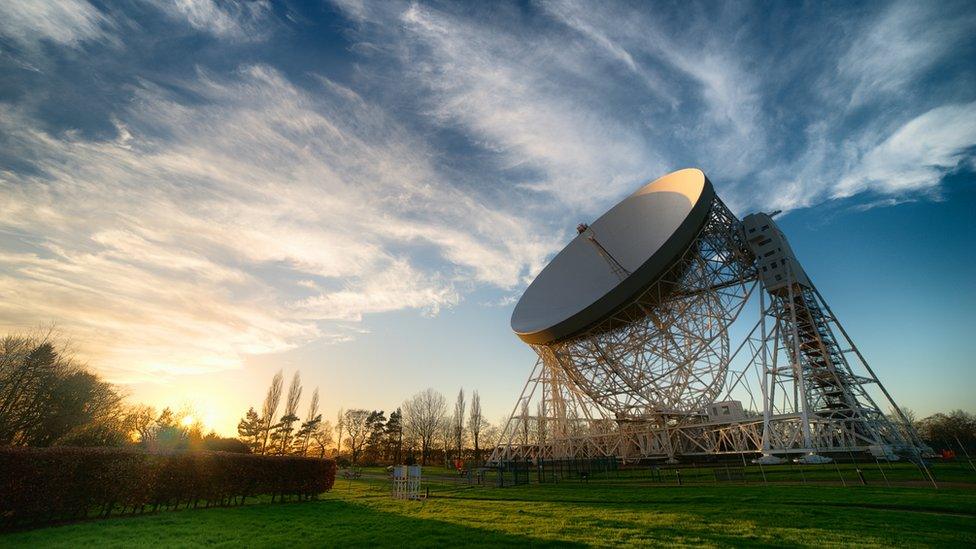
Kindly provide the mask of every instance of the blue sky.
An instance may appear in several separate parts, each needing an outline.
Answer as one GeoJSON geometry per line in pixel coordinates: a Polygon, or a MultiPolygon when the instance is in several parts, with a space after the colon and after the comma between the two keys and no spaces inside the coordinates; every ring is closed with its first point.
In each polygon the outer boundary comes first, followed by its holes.
{"type": "Polygon", "coordinates": [[[642,183],[680,167],[701,166],[734,212],[783,209],[782,222],[803,264],[899,402],[922,413],[974,405],[973,341],[976,136],[976,12],[968,3],[594,3],[214,2],[206,0],[0,3],[0,327],[9,333],[55,322],[85,360],[140,399],[159,405],[189,403],[214,417],[214,425],[228,432],[277,368],[300,369],[307,386],[320,385],[326,410],[354,406],[388,409],[422,387],[480,389],[491,418],[506,414],[532,364],[533,354],[510,333],[507,322],[516,297],[582,221],[590,220],[642,183]]]}

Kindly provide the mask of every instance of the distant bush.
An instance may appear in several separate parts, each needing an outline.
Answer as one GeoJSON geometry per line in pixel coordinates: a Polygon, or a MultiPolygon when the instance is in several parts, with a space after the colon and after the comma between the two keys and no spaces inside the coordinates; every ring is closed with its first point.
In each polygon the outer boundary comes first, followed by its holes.
{"type": "Polygon", "coordinates": [[[235,438],[205,437],[202,441],[202,445],[204,450],[216,452],[226,452],[242,454],[246,454],[250,453],[249,446],[240,440],[235,438]]]}
{"type": "Polygon", "coordinates": [[[166,508],[243,504],[247,496],[272,495],[272,501],[285,498],[308,499],[332,488],[335,478],[336,466],[332,460],[300,457],[262,456],[218,452],[192,452],[148,453],[132,449],[55,447],[51,448],[0,448],[0,529],[10,529],[111,514],[138,513],[166,508]]]}

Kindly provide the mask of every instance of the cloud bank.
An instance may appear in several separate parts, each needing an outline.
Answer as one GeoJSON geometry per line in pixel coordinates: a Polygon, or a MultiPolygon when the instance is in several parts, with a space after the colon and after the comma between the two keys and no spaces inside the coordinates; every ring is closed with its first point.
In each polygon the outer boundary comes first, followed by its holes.
{"type": "Polygon", "coordinates": [[[461,293],[476,282],[509,289],[519,283],[526,270],[535,269],[552,243],[538,239],[524,220],[485,205],[445,184],[430,164],[428,152],[350,90],[324,79],[313,95],[297,89],[269,66],[245,66],[228,81],[200,72],[191,91],[204,103],[191,108],[174,101],[164,90],[146,83],[134,92],[132,108],[118,113],[118,139],[96,143],[68,135],[57,137],[33,128],[26,114],[6,106],[0,124],[10,154],[31,159],[31,173],[0,171],[3,225],[9,246],[3,257],[0,316],[26,324],[61,318],[86,341],[97,340],[106,350],[100,361],[138,372],[185,372],[237,366],[241,354],[274,352],[314,338],[341,339],[349,333],[330,321],[357,322],[366,314],[413,308],[432,314],[461,300],[461,293]],[[426,265],[412,259],[412,249],[429,248],[439,261],[426,265]]]}

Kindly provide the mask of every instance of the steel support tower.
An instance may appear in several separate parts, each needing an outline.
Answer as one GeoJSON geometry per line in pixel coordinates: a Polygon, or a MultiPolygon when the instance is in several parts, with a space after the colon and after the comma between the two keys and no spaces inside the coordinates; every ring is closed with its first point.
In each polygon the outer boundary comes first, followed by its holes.
{"type": "Polygon", "coordinates": [[[582,333],[559,341],[531,345],[538,358],[489,461],[615,457],[625,460],[691,458],[727,454],[760,454],[771,463],[788,456],[869,453],[881,459],[897,459],[899,455],[917,456],[924,445],[800,265],[786,239],[769,214],[757,213],[738,220],[716,195],[694,241],[664,275],[629,303],[582,333]],[[759,319],[733,349],[729,332],[750,300],[759,304],[759,319]]]}

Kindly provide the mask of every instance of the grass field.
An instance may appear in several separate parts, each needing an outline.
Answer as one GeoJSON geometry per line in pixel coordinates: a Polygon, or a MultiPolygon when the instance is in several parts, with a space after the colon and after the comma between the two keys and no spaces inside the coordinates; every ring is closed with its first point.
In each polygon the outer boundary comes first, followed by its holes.
{"type": "Polygon", "coordinates": [[[971,487],[941,488],[803,484],[787,485],[738,484],[684,485],[653,483],[620,475],[596,478],[585,484],[575,480],[558,483],[501,488],[477,487],[452,482],[447,475],[430,483],[431,498],[422,502],[396,501],[389,498],[389,483],[377,469],[358,480],[338,480],[333,491],[312,502],[275,504],[260,502],[242,507],[188,510],[78,523],[0,536],[0,547],[26,547],[242,545],[252,546],[481,545],[652,545],[953,546],[976,546],[976,490],[971,487]]]}

